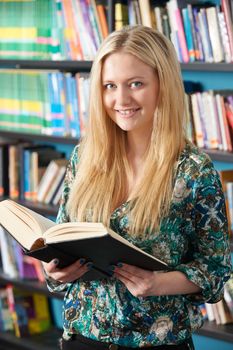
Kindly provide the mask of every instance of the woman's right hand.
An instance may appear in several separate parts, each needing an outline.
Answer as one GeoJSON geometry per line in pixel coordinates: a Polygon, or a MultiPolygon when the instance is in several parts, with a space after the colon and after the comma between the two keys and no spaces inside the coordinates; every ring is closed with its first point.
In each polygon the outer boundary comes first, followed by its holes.
{"type": "Polygon", "coordinates": [[[93,265],[91,262],[89,262],[85,263],[85,259],[80,259],[74,263],[64,268],[58,268],[57,266],[59,263],[58,259],[54,259],[48,263],[42,262],[46,275],[56,281],[63,283],[68,283],[78,279],[83,276],[86,272],[90,270],[93,265]]]}

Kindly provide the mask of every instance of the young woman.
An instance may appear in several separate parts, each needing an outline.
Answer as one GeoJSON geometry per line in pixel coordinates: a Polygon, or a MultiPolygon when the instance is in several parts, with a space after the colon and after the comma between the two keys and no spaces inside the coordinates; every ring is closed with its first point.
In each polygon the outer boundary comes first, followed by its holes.
{"type": "Polygon", "coordinates": [[[225,202],[219,178],[208,156],[186,140],[184,93],[179,64],[172,44],[161,34],[147,27],[134,26],[112,33],[102,44],[94,62],[91,73],[89,130],[79,146],[74,149],[67,172],[62,202],[58,216],[58,222],[77,221],[100,221],[134,244],[164,261],[173,269],[169,272],[152,272],[120,262],[117,266],[112,266],[113,277],[86,282],[80,278],[91,268],[91,263],[82,259],[64,269],[58,269],[56,259],[44,265],[50,290],[66,291],[64,302],[64,329],[62,348],[83,350],[92,349],[193,349],[192,333],[202,326],[202,317],[198,305],[207,302],[214,303],[222,297],[223,287],[230,275],[230,260],[225,202]]]}

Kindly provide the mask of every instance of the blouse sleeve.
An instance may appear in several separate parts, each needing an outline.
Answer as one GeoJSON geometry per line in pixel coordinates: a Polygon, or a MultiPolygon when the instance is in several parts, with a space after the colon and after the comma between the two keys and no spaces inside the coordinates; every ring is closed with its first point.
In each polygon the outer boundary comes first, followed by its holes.
{"type": "MultiPolygon", "coordinates": [[[[76,174],[76,169],[78,161],[78,146],[76,146],[73,151],[71,155],[70,160],[68,164],[66,173],[63,186],[63,190],[59,209],[56,221],[58,223],[62,223],[67,222],[69,221],[69,217],[67,213],[66,207],[71,187],[72,184],[76,174]]],[[[68,283],[63,284],[59,282],[54,280],[46,275],[46,273],[45,272],[46,281],[48,289],[52,292],[56,291],[57,292],[63,291],[63,292],[71,285],[68,283]]]]}
{"type": "Polygon", "coordinates": [[[223,289],[225,282],[230,278],[231,264],[231,259],[229,243],[228,223],[226,213],[225,201],[221,183],[217,172],[213,167],[210,161],[203,168],[194,186],[194,201],[193,218],[195,229],[195,238],[193,243],[194,249],[192,261],[186,264],[182,264],[176,267],[176,269],[186,274],[189,280],[198,285],[201,289],[201,293],[188,295],[186,297],[193,302],[200,304],[204,302],[214,303],[220,300],[223,296],[223,289]]]}

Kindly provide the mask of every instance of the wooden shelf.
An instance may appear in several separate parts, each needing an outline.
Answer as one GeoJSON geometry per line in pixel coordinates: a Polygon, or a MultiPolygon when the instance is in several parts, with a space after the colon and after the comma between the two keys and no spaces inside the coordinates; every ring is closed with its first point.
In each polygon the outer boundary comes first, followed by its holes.
{"type": "Polygon", "coordinates": [[[0,273],[0,285],[12,284],[13,285],[19,288],[24,290],[28,290],[33,292],[37,292],[45,295],[49,297],[55,297],[59,299],[63,299],[64,295],[63,293],[59,293],[57,292],[51,293],[48,289],[45,283],[39,282],[40,281],[22,279],[18,278],[11,278],[8,276],[2,273],[0,273]]]}
{"type": "Polygon", "coordinates": [[[61,336],[62,335],[62,331],[55,328],[53,328],[45,332],[26,338],[18,338],[13,334],[9,332],[0,332],[0,350],[2,349],[19,350],[57,350],[58,348],[58,340],[61,336]]]}
{"type": "MultiPolygon", "coordinates": [[[[8,68],[15,69],[41,69],[48,70],[55,69],[61,71],[66,71],[74,73],[79,72],[90,72],[92,64],[92,61],[83,61],[61,60],[27,60],[13,59],[15,60],[7,59],[0,59],[0,69],[4,69],[8,68]]],[[[182,71],[195,71],[218,72],[233,72],[233,63],[213,63],[197,62],[192,63],[180,63],[182,71]]],[[[109,20],[112,22],[112,18],[110,16],[109,20]]]]}
{"type": "Polygon", "coordinates": [[[14,59],[16,60],[6,59],[0,59],[0,68],[3,69],[7,68],[8,69],[40,69],[49,70],[53,69],[61,71],[66,71],[74,73],[77,72],[89,72],[93,63],[90,61],[72,61],[66,60],[62,61],[46,60],[20,60],[14,59]]]}
{"type": "Polygon", "coordinates": [[[231,152],[221,151],[217,150],[203,149],[203,151],[209,155],[213,161],[217,161],[233,163],[233,153],[231,152]]]}
{"type": "Polygon", "coordinates": [[[212,72],[232,72],[233,74],[233,63],[209,63],[199,62],[195,62],[193,63],[181,63],[181,70],[184,71],[193,71],[212,72]]]}
{"type": "Polygon", "coordinates": [[[69,137],[49,136],[50,135],[39,134],[25,133],[10,131],[4,130],[0,130],[0,137],[1,137],[9,139],[16,139],[20,141],[23,140],[34,141],[32,142],[38,141],[42,141],[55,143],[64,144],[69,144],[74,145],[78,143],[80,139],[69,137]]]}
{"type": "Polygon", "coordinates": [[[204,336],[208,337],[224,341],[228,342],[233,343],[233,324],[221,325],[217,325],[214,321],[210,322],[208,321],[206,322],[205,322],[202,328],[195,333],[198,335],[204,336]]]}

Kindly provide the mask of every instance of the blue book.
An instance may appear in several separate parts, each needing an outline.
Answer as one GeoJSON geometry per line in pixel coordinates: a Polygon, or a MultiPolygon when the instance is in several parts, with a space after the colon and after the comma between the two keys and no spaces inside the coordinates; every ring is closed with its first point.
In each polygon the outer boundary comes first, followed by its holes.
{"type": "Polygon", "coordinates": [[[52,135],[57,136],[64,136],[65,134],[65,118],[64,120],[65,112],[65,98],[64,93],[63,74],[59,72],[50,72],[52,73],[48,73],[48,81],[49,95],[51,115],[52,120],[51,124],[52,128],[52,135]]]}
{"type": "Polygon", "coordinates": [[[71,136],[76,138],[80,138],[81,134],[80,125],[79,111],[78,104],[78,94],[77,90],[76,79],[73,77],[72,76],[71,83],[71,90],[72,98],[73,114],[73,118],[71,126],[71,136]]]}
{"type": "Polygon", "coordinates": [[[189,57],[190,62],[194,62],[195,60],[195,51],[193,39],[192,30],[192,26],[187,8],[183,8],[182,10],[182,14],[184,27],[185,34],[189,57]]]}

